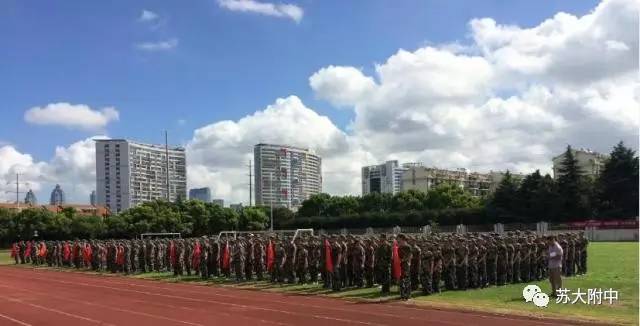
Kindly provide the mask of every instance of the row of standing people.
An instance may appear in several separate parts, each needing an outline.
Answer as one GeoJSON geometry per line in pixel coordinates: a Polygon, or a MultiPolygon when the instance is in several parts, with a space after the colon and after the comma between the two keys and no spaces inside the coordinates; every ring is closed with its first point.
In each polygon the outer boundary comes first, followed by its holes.
{"type": "MultiPolygon", "coordinates": [[[[398,235],[346,236],[341,235],[301,237],[293,240],[287,237],[250,235],[245,237],[216,239],[212,237],[180,239],[40,241],[21,241],[12,246],[12,255],[17,263],[43,265],[126,273],[171,272],[175,275],[198,275],[204,279],[221,276],[240,281],[267,279],[274,283],[319,283],[336,291],[346,288],[380,286],[383,293],[388,293],[392,284],[399,284],[401,297],[408,298],[411,292],[419,289],[426,295],[447,290],[459,290],[540,280],[548,276],[545,239],[533,233],[516,231],[505,234],[436,234],[425,236],[398,235]]],[[[563,248],[563,275],[568,276],[587,273],[587,241],[583,234],[566,233],[558,235],[559,243],[563,248]]]]}

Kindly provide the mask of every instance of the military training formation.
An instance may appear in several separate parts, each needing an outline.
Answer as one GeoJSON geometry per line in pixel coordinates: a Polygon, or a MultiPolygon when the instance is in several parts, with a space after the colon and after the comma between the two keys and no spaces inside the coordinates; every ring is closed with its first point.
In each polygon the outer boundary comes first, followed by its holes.
{"type": "MultiPolygon", "coordinates": [[[[513,231],[500,235],[496,233],[436,234],[422,235],[397,234],[359,235],[285,236],[271,233],[182,239],[178,238],[154,238],[126,240],[21,241],[13,244],[11,254],[16,264],[29,264],[128,274],[155,272],[172,272],[175,276],[197,275],[206,280],[213,277],[221,277],[240,282],[257,280],[291,284],[320,284],[325,288],[339,291],[343,289],[379,286],[383,294],[389,294],[391,285],[398,285],[401,299],[409,299],[413,290],[425,295],[447,291],[473,289],[542,280],[548,276],[549,249],[548,242],[551,238],[533,232],[513,231]]],[[[587,273],[587,238],[581,233],[559,233],[554,238],[562,248],[562,275],[569,276],[587,273]]]]}

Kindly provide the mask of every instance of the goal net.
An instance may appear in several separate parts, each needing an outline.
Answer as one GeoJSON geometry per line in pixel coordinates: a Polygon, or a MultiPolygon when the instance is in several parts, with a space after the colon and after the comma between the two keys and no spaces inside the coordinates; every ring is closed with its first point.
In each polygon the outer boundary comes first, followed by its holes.
{"type": "Polygon", "coordinates": [[[181,238],[181,234],[179,233],[142,233],[144,234],[140,234],[140,239],[151,238],[181,238]]]}
{"type": "Polygon", "coordinates": [[[314,229],[297,229],[295,230],[281,230],[249,231],[221,231],[218,235],[218,240],[223,239],[236,239],[239,237],[246,237],[252,235],[261,237],[266,238],[276,235],[282,239],[288,238],[292,241],[299,237],[306,237],[314,235],[314,229]]]}

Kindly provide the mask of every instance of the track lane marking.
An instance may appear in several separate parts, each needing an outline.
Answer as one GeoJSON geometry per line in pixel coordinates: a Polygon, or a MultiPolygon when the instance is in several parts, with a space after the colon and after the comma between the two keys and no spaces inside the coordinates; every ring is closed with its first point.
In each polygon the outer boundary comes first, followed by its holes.
{"type": "MultiPolygon", "coordinates": [[[[16,290],[20,290],[25,292],[38,294],[44,296],[48,297],[52,297],[70,302],[83,304],[91,306],[95,306],[108,309],[132,314],[139,315],[156,319],[160,319],[194,326],[206,326],[198,323],[193,323],[179,320],[167,317],[144,313],[110,306],[92,303],[85,301],[66,298],[49,295],[36,291],[27,290],[8,286],[0,283],[0,287],[8,288],[16,290]]],[[[114,326],[116,325],[110,324],[103,324],[108,325],[114,326]]]]}
{"type": "MultiPolygon", "coordinates": [[[[547,321],[536,319],[519,318],[516,316],[511,317],[507,315],[484,314],[471,311],[450,311],[441,309],[426,307],[419,307],[394,303],[387,305],[387,307],[393,307],[421,312],[425,314],[423,318],[418,317],[404,316],[401,311],[397,314],[374,312],[370,312],[345,308],[340,308],[310,304],[295,303],[276,300],[267,300],[273,303],[279,303],[291,306],[296,306],[326,310],[330,310],[371,315],[375,315],[400,319],[408,319],[428,322],[430,309],[436,311],[440,314],[461,315],[483,319],[487,322],[491,322],[491,320],[502,321],[526,322],[530,324],[549,325],[558,325],[563,321],[547,321]]],[[[169,291],[175,291],[177,287],[181,292],[188,293],[224,297],[242,300],[262,301],[254,297],[238,296],[203,291],[193,291],[189,289],[195,290],[197,286],[190,284],[175,284],[175,287],[153,286],[154,281],[151,280],[139,279],[140,283],[146,283],[150,285],[137,284],[129,282],[118,282],[117,279],[124,280],[121,276],[117,275],[101,278],[95,274],[88,274],[81,271],[68,270],[50,269],[44,270],[35,268],[30,270],[33,274],[44,275],[52,271],[60,273],[70,273],[77,276],[82,279],[99,280],[102,284],[132,286],[151,289],[169,291]]],[[[461,326],[466,326],[470,322],[455,322],[440,320],[432,320],[437,323],[461,326]]],[[[316,300],[325,300],[328,304],[337,299],[320,297],[299,297],[305,301],[316,300]]],[[[233,293],[230,289],[223,287],[213,286],[208,288],[228,293],[233,293]]],[[[251,291],[239,289],[244,293],[256,291],[251,291]]],[[[282,310],[272,309],[271,310],[283,312],[282,310]]],[[[155,295],[163,296],[163,294],[156,293],[155,295]]],[[[262,295],[267,293],[259,292],[262,295]]],[[[261,308],[268,310],[271,308],[261,308]]],[[[207,288],[202,286],[203,290],[207,288]]],[[[574,322],[571,324],[580,324],[574,322]]]]}
{"type": "Polygon", "coordinates": [[[22,299],[18,299],[10,297],[3,297],[1,298],[11,302],[18,303],[23,303],[28,305],[32,307],[48,311],[60,314],[66,316],[87,321],[93,323],[101,325],[110,326],[115,326],[114,324],[106,323],[102,321],[75,314],[65,312],[60,310],[39,305],[28,302],[22,299]]]}
{"type": "Polygon", "coordinates": [[[31,324],[29,324],[19,320],[13,318],[2,314],[0,314],[0,318],[3,318],[13,322],[20,325],[25,326],[34,326],[31,324]]]}
{"type": "MultiPolygon", "coordinates": [[[[384,324],[347,319],[325,316],[319,315],[298,313],[290,311],[261,307],[257,307],[239,304],[230,303],[222,301],[210,300],[204,300],[186,297],[149,292],[105,286],[88,284],[83,282],[71,282],[52,279],[46,279],[34,277],[26,277],[29,279],[33,279],[50,282],[55,282],[70,285],[109,289],[115,291],[135,293],[157,296],[192,301],[208,303],[213,303],[238,307],[250,310],[258,310],[267,311],[291,315],[295,315],[305,317],[312,317],[318,319],[329,320],[353,324],[360,324],[374,326],[388,326],[384,324]]],[[[13,275],[9,275],[9,277],[16,277],[13,275]]]]}
{"type": "MultiPolygon", "coordinates": [[[[427,316],[421,317],[404,316],[400,313],[396,314],[368,311],[364,311],[356,309],[340,308],[310,304],[296,303],[277,300],[268,300],[272,303],[279,303],[285,305],[309,308],[313,308],[323,310],[331,310],[344,312],[361,314],[371,316],[371,315],[398,319],[406,319],[424,322],[426,321],[427,316]]],[[[226,294],[196,291],[192,291],[186,288],[191,286],[185,284],[178,284],[180,291],[188,293],[201,295],[204,294],[214,296],[223,297],[241,300],[247,300],[261,302],[260,299],[243,296],[237,296],[226,294]]],[[[175,291],[175,289],[164,287],[138,284],[127,282],[112,282],[106,279],[92,278],[93,279],[99,279],[102,284],[133,286],[158,290],[175,291]]],[[[437,320],[438,323],[456,326],[467,326],[469,323],[437,320]]],[[[86,274],[73,271],[71,273],[82,275],[86,275],[86,274]]],[[[334,301],[338,299],[326,299],[326,301],[334,301]]],[[[45,274],[43,273],[34,273],[37,274],[45,274]]],[[[219,287],[215,289],[223,289],[219,287]]]]}

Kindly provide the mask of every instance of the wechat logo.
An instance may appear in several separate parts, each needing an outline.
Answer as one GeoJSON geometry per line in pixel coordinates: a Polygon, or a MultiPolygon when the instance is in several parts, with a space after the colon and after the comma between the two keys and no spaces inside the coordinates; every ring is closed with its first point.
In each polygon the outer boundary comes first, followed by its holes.
{"type": "Polygon", "coordinates": [[[522,294],[526,302],[531,302],[538,307],[547,307],[549,302],[549,298],[547,294],[543,293],[540,287],[536,285],[528,285],[523,289],[522,294]]]}

